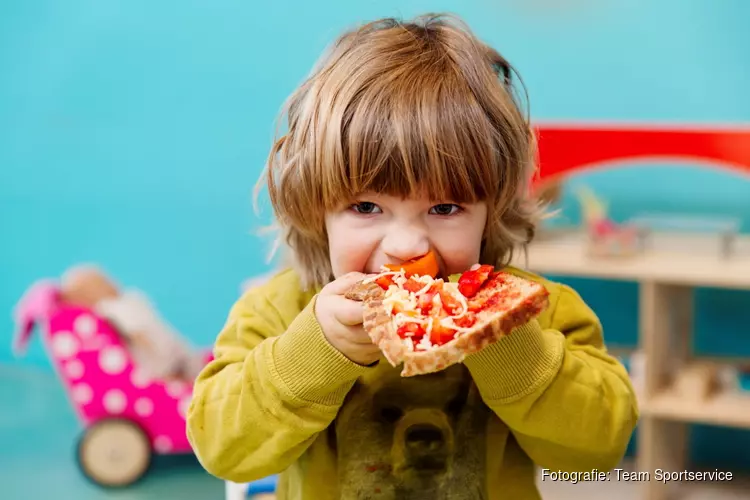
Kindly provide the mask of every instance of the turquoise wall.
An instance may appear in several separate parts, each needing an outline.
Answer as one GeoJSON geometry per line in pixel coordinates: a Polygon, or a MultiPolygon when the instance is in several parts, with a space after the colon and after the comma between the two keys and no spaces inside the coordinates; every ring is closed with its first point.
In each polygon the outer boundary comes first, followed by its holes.
{"type": "MultiPolygon", "coordinates": [[[[16,0],[0,5],[0,362],[15,362],[10,353],[10,310],[26,286],[39,277],[56,276],[73,263],[92,260],[106,267],[121,283],[145,289],[168,319],[193,343],[207,345],[212,341],[244,279],[264,272],[266,243],[252,236],[259,223],[250,210],[251,189],[268,152],[277,110],[338,31],[359,21],[387,15],[408,16],[427,11],[453,11],[464,17],[478,34],[504,53],[518,67],[530,91],[532,116],[538,120],[579,120],[750,123],[749,3],[743,0],[573,0],[565,3],[548,0],[487,0],[344,2],[271,2],[259,7],[248,1],[181,2],[16,0]]],[[[702,165],[662,164],[622,164],[611,170],[577,176],[572,182],[587,182],[612,202],[615,217],[623,218],[644,210],[675,210],[739,215],[750,231],[750,179],[702,165]]],[[[745,292],[700,291],[697,347],[703,351],[750,353],[747,328],[750,306],[750,295],[745,292]]],[[[610,341],[622,342],[635,339],[636,311],[635,285],[572,279],[601,315],[610,341]]],[[[696,445],[700,458],[731,460],[750,444],[746,434],[723,430],[701,430],[696,445]]],[[[38,341],[23,363],[50,368],[38,341]]],[[[562,206],[575,207],[568,196],[562,206]]]]}

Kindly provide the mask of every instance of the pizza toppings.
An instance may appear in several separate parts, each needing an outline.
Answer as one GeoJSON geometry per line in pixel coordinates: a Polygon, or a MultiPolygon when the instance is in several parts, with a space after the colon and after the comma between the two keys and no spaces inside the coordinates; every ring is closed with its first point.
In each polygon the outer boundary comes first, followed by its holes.
{"type": "Polygon", "coordinates": [[[388,290],[389,286],[393,284],[393,280],[392,275],[388,274],[390,275],[384,275],[379,277],[376,281],[377,284],[382,288],[388,290]]]}
{"type": "Polygon", "coordinates": [[[440,307],[440,304],[435,302],[435,298],[437,294],[437,290],[431,286],[427,291],[419,295],[417,299],[417,309],[421,314],[429,316],[432,311],[434,306],[440,307]]]}
{"type": "Polygon", "coordinates": [[[473,297],[479,290],[485,282],[489,279],[490,275],[494,270],[494,266],[484,265],[480,265],[478,266],[473,266],[470,270],[463,273],[459,279],[458,284],[459,291],[466,297],[469,298],[473,297]]]}
{"type": "Polygon", "coordinates": [[[408,278],[413,275],[435,277],[439,274],[439,264],[436,256],[434,252],[430,251],[426,254],[416,259],[400,264],[386,264],[385,267],[389,270],[398,272],[403,271],[408,278]]]}
{"type": "Polygon", "coordinates": [[[441,321],[439,321],[433,325],[431,333],[429,339],[431,344],[439,346],[444,344],[454,339],[457,332],[458,331],[445,324],[441,321]]]}
{"type": "Polygon", "coordinates": [[[448,292],[445,288],[442,288],[438,291],[442,305],[446,312],[451,316],[457,316],[467,309],[468,306],[465,300],[461,301],[455,295],[448,292]]]}
{"type": "Polygon", "coordinates": [[[461,334],[471,330],[477,321],[476,312],[481,309],[482,304],[470,303],[467,299],[472,297],[493,277],[497,275],[492,266],[476,266],[462,274],[457,283],[446,282],[442,279],[427,275],[410,274],[405,270],[394,271],[384,265],[383,272],[366,280],[377,284],[386,291],[383,301],[384,306],[395,322],[397,334],[410,350],[427,350],[446,344],[461,334]]]}
{"type": "Polygon", "coordinates": [[[392,271],[384,266],[379,274],[370,276],[352,286],[345,294],[346,299],[364,302],[363,326],[369,337],[381,350],[392,366],[403,363],[402,378],[434,372],[463,361],[469,355],[479,351],[509,334],[518,326],[537,316],[549,305],[548,292],[543,284],[516,274],[513,270],[504,271],[477,264],[464,273],[451,275],[445,280],[437,277],[414,274],[407,274],[406,270],[392,271]]]}
{"type": "Polygon", "coordinates": [[[418,323],[411,322],[407,322],[398,327],[397,333],[401,338],[412,337],[420,337],[424,336],[425,332],[424,328],[418,323]]]}
{"type": "Polygon", "coordinates": [[[471,328],[476,322],[477,318],[474,312],[468,311],[465,315],[459,318],[454,319],[454,323],[458,326],[462,328],[471,328]]]}

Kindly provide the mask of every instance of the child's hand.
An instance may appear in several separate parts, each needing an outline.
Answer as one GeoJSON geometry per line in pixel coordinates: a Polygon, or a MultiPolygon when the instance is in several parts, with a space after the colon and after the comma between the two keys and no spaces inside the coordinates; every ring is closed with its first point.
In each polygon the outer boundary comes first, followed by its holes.
{"type": "Polygon", "coordinates": [[[380,349],[373,343],[363,328],[363,303],[345,298],[344,294],[356,283],[368,276],[361,273],[349,273],[328,284],[321,290],[315,305],[315,315],[328,342],[353,362],[363,365],[369,365],[380,359],[380,349]]]}

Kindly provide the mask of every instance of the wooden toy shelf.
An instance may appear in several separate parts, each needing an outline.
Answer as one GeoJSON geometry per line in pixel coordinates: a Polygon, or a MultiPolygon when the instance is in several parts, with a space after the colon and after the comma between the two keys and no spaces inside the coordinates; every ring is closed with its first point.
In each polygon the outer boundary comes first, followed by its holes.
{"type": "MultiPolygon", "coordinates": [[[[638,395],[641,418],[639,422],[637,470],[652,473],[657,469],[668,471],[681,471],[686,469],[687,424],[696,423],[750,429],[750,396],[734,390],[718,389],[703,399],[690,397],[677,392],[676,377],[693,363],[743,364],[750,360],[740,359],[705,358],[693,355],[690,350],[693,324],[694,288],[706,287],[750,290],[750,237],[738,236],[732,256],[723,259],[717,239],[698,235],[656,235],[657,243],[640,255],[620,258],[592,258],[587,253],[584,237],[577,233],[563,233],[557,236],[541,239],[530,246],[527,259],[522,255],[517,256],[513,264],[543,275],[574,276],[612,280],[633,281],[639,283],[639,321],[638,344],[644,358],[645,373],[644,383],[638,395]]],[[[643,498],[650,500],[663,500],[685,497],[679,491],[684,484],[674,483],[663,484],[654,480],[643,483],[643,498]]]]}

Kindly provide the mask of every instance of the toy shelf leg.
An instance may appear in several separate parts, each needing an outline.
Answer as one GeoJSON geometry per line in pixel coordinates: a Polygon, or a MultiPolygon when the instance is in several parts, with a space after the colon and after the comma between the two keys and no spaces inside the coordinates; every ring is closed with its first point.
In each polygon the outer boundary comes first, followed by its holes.
{"type": "Polygon", "coordinates": [[[694,292],[691,287],[675,286],[642,281],[639,292],[640,322],[640,336],[645,362],[645,387],[640,401],[642,409],[638,432],[638,450],[637,471],[650,474],[649,480],[643,483],[643,499],[648,500],[670,500],[680,498],[674,490],[676,482],[664,483],[654,479],[656,469],[668,472],[685,470],[687,449],[687,423],[665,419],[648,411],[650,401],[662,394],[674,381],[674,375],[689,359],[692,333],[694,292]]]}
{"type": "Polygon", "coordinates": [[[656,480],[655,473],[658,468],[665,472],[677,472],[685,469],[685,462],[687,438],[687,424],[678,422],[664,420],[646,415],[639,423],[638,438],[639,452],[637,462],[637,472],[642,473],[648,473],[648,479],[642,483],[642,499],[647,500],[676,500],[680,498],[678,482],[661,482],[656,480]]]}
{"type": "Polygon", "coordinates": [[[640,320],[640,339],[645,360],[645,400],[656,396],[668,387],[673,381],[674,374],[687,362],[690,355],[690,340],[692,336],[693,310],[693,288],[667,285],[644,281],[640,286],[639,296],[640,320]]]}

